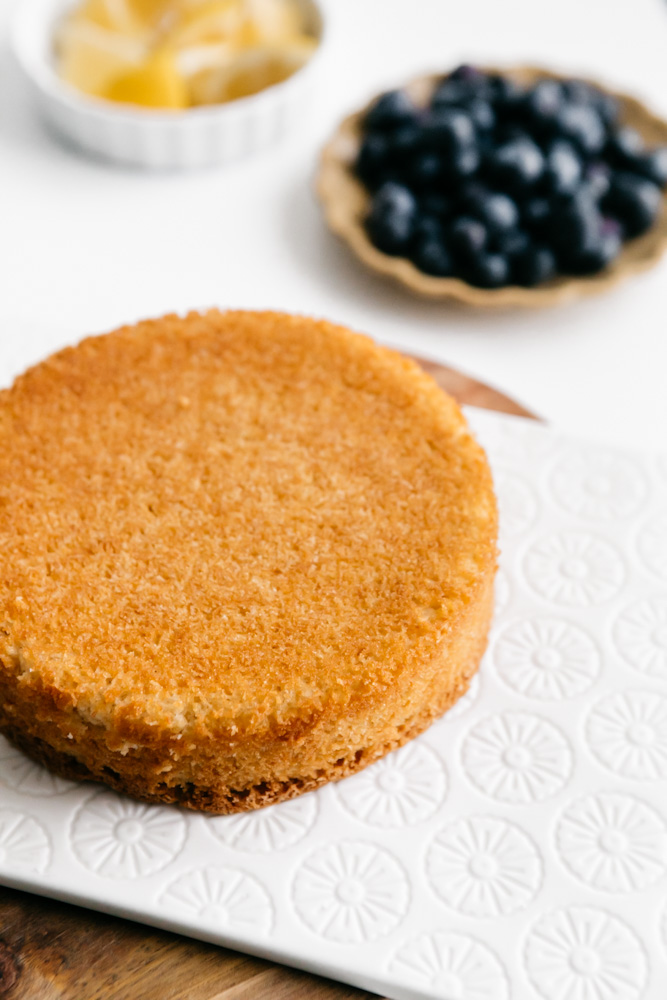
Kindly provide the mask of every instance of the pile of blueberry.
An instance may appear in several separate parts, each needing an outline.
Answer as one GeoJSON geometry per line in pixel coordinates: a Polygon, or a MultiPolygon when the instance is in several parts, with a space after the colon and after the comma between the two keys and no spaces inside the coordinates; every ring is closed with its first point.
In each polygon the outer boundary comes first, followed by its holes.
{"type": "Polygon", "coordinates": [[[667,184],[667,147],[648,151],[637,132],[619,124],[617,100],[584,82],[545,79],[525,89],[508,77],[486,73],[465,65],[439,81],[427,108],[417,107],[401,89],[384,94],[375,102],[363,120],[363,139],[354,169],[373,197],[365,228],[373,244],[387,254],[408,257],[424,273],[439,276],[456,276],[475,286],[491,288],[514,284],[532,287],[559,274],[590,275],[607,266],[619,252],[623,241],[645,232],[655,221],[662,203],[661,189],[667,184]]]}

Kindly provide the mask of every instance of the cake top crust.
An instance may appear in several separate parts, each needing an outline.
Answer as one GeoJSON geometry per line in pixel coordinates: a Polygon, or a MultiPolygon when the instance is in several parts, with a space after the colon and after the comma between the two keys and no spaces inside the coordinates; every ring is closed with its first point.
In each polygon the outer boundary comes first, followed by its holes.
{"type": "Polygon", "coordinates": [[[0,544],[5,563],[0,584],[0,669],[17,672],[22,683],[48,689],[90,722],[180,733],[197,730],[232,737],[304,723],[323,710],[343,712],[352,698],[376,698],[402,672],[431,660],[474,596],[496,559],[496,508],[488,465],[454,401],[412,362],[358,334],[327,322],[273,312],[210,312],[145,321],[69,347],[30,369],[0,395],[0,544]]]}

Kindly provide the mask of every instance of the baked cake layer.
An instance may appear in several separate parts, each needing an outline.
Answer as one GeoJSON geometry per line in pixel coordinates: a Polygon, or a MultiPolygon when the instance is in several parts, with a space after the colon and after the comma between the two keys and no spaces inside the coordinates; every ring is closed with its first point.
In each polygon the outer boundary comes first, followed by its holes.
{"type": "Polygon", "coordinates": [[[325,322],[278,313],[212,312],[145,322],[81,342],[34,367],[0,395],[0,537],[5,564],[0,587],[0,729],[28,752],[62,773],[101,780],[136,797],[225,813],[269,804],[355,771],[420,732],[464,691],[482,655],[489,623],[496,558],[496,509],[489,469],[458,408],[415,364],[359,335],[325,322]]]}

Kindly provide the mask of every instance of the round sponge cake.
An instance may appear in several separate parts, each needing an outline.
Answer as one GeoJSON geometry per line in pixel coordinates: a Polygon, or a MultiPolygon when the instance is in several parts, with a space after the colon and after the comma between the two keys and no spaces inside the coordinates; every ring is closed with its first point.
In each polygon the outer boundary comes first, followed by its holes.
{"type": "Polygon", "coordinates": [[[64,776],[94,779],[149,802],[171,802],[222,814],[272,804],[356,771],[417,735],[464,693],[484,651],[491,614],[496,555],[497,515],[489,467],[457,406],[416,365],[364,337],[326,322],[275,313],[211,312],[139,323],[64,350],[31,369],[0,395],[0,731],[33,756],[64,776]]]}

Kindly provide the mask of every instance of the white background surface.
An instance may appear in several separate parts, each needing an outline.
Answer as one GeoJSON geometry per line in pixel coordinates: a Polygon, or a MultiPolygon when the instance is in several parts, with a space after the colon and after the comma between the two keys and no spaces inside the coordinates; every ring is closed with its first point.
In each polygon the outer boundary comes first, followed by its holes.
{"type": "Polygon", "coordinates": [[[667,3],[657,0],[326,0],[330,20],[329,51],[313,113],[298,131],[269,152],[227,168],[192,174],[153,175],[116,169],[85,158],[52,138],[33,115],[8,54],[7,31],[13,3],[0,0],[0,370],[14,371],[64,343],[143,316],[210,305],[281,308],[323,315],[374,335],[377,339],[457,366],[509,392],[558,425],[605,441],[665,449],[667,434],[667,354],[666,259],[659,267],[600,298],[548,311],[486,314],[420,301],[364,272],[326,231],[312,192],[312,177],[318,148],[341,116],[380,89],[424,70],[449,67],[459,61],[532,62],[590,74],[639,96],[667,116],[667,3]]]}

